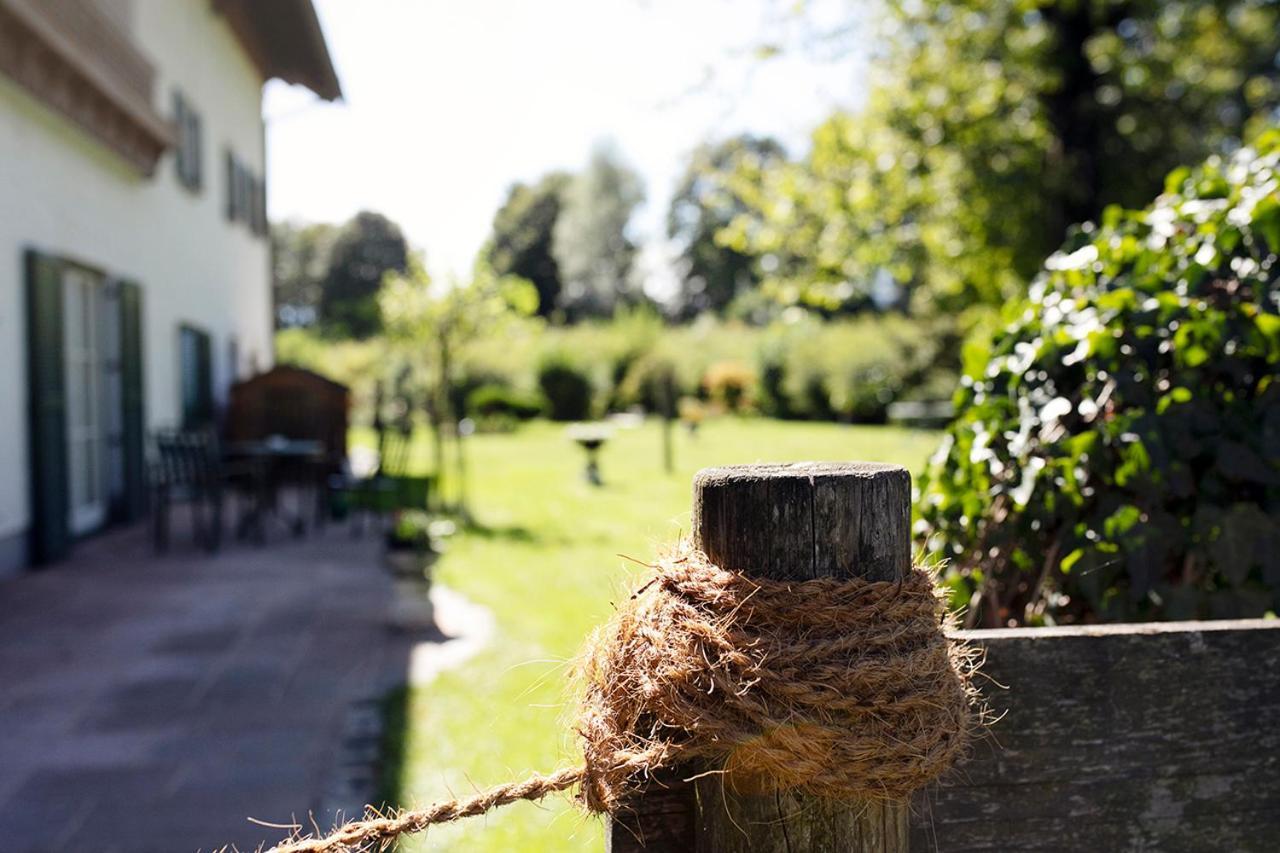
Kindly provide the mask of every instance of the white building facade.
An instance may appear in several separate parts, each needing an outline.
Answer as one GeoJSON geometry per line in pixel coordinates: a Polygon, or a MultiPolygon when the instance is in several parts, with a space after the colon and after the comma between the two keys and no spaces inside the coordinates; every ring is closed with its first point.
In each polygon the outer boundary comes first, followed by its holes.
{"type": "Polygon", "coordinates": [[[306,85],[328,100],[341,94],[310,0],[0,0],[0,474],[0,575],[64,556],[78,538],[138,516],[145,504],[145,438],[154,428],[210,423],[231,382],[270,366],[272,359],[270,248],[265,212],[265,130],[261,112],[262,84],[274,76],[306,85]]]}

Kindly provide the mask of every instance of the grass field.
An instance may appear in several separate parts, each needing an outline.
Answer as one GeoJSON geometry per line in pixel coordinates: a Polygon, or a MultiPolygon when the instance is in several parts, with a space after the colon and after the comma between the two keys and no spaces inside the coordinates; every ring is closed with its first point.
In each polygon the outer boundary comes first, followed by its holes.
{"type": "MultiPolygon", "coordinates": [[[[461,668],[445,674],[429,686],[408,692],[391,720],[403,723],[398,750],[403,757],[394,780],[402,805],[411,806],[524,777],[531,771],[548,772],[575,760],[564,681],[567,663],[589,631],[609,616],[611,603],[642,570],[619,555],[648,559],[658,545],[689,529],[690,477],[701,467],[731,463],[854,459],[900,463],[917,473],[937,443],[937,434],[896,429],[722,418],[705,424],[697,438],[676,432],[676,473],[663,473],[660,427],[652,422],[639,429],[618,431],[601,453],[604,487],[592,487],[582,478],[583,455],[556,424],[534,423],[511,435],[484,435],[469,439],[470,504],[479,526],[456,536],[436,568],[438,580],[492,610],[499,630],[491,645],[461,668]]],[[[484,817],[436,829],[403,845],[402,850],[533,851],[601,850],[601,822],[575,811],[565,797],[536,804],[516,804],[484,817]]],[[[418,465],[430,465],[425,435],[413,452],[418,465]]],[[[369,433],[357,433],[355,441],[371,442],[369,433]]]]}

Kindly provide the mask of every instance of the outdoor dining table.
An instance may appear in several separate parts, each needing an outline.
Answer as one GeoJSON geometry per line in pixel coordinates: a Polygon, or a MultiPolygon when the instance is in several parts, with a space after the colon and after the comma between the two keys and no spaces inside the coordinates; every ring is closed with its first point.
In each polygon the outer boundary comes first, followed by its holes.
{"type": "Polygon", "coordinates": [[[279,437],[271,437],[261,440],[232,442],[225,446],[224,455],[228,461],[250,461],[256,463],[258,470],[259,495],[256,504],[256,512],[273,516],[293,532],[294,536],[302,536],[306,531],[305,495],[309,492],[313,499],[317,523],[323,524],[324,492],[326,477],[326,449],[324,443],[316,440],[298,440],[279,437]],[[280,496],[290,485],[298,490],[299,498],[292,512],[284,507],[280,496]]]}

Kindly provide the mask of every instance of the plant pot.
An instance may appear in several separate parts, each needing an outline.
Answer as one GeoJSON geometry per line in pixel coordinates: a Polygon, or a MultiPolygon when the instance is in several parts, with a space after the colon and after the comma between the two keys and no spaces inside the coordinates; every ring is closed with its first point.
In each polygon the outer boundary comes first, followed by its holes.
{"type": "Polygon", "coordinates": [[[403,631],[422,631],[435,629],[434,607],[430,597],[430,580],[398,579],[394,582],[394,596],[388,615],[388,623],[392,628],[403,631]]]}
{"type": "Polygon", "coordinates": [[[429,548],[416,546],[400,547],[389,545],[384,552],[383,562],[388,571],[396,578],[415,579],[429,583],[430,579],[430,570],[437,557],[436,553],[429,548]]]}
{"type": "Polygon", "coordinates": [[[384,565],[393,577],[393,599],[388,616],[389,623],[393,628],[404,631],[420,631],[434,629],[434,609],[430,598],[431,580],[431,568],[437,556],[431,549],[419,546],[399,547],[389,544],[384,553],[384,565]]]}

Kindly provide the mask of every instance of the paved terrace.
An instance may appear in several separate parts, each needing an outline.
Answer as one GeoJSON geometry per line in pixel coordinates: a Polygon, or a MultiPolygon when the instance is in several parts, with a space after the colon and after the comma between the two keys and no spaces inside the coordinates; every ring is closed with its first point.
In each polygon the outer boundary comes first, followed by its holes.
{"type": "Polygon", "coordinates": [[[119,531],[81,544],[70,561],[0,584],[0,849],[6,853],[211,851],[230,844],[243,851],[279,839],[283,833],[250,824],[247,817],[279,822],[314,814],[322,826],[331,825],[333,809],[369,795],[346,787],[349,780],[371,775],[377,700],[405,675],[411,642],[384,627],[391,585],[379,568],[374,537],[353,540],[344,524],[297,542],[278,534],[264,549],[233,543],[216,556],[199,551],[177,530],[170,554],[154,556],[144,528],[119,531]],[[364,769],[350,763],[363,752],[364,769]]]}

